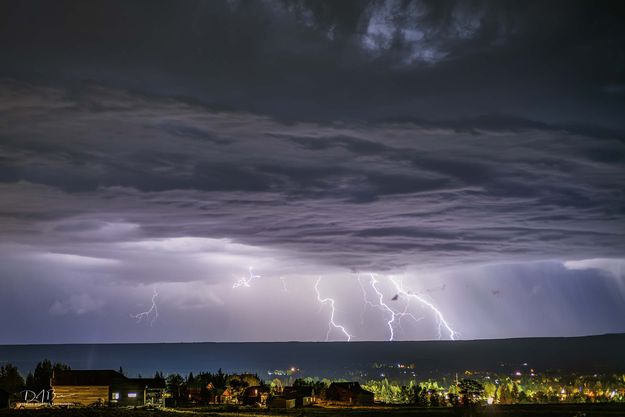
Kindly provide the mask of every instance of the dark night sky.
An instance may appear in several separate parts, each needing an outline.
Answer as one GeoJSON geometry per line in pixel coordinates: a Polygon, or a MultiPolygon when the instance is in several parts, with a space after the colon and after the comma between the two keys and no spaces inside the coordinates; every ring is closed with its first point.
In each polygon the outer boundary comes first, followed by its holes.
{"type": "MultiPolygon", "coordinates": [[[[625,6],[623,2],[535,1],[51,1],[1,1],[0,6],[0,325],[0,343],[163,341],[325,340],[332,303],[317,300],[334,297],[334,323],[358,340],[406,340],[454,337],[464,339],[625,332],[625,6]],[[138,321],[133,315],[149,310],[153,291],[159,314],[138,321]],[[256,278],[234,289],[251,267],[256,278]]],[[[346,340],[341,328],[330,326],[328,340],[346,340]]]]}

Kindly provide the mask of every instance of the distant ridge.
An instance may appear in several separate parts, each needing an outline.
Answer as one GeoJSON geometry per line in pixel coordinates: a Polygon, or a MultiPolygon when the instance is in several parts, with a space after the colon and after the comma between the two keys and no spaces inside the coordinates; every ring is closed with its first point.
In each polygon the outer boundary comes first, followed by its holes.
{"type": "MultiPolygon", "coordinates": [[[[10,343],[0,344],[0,347],[19,346],[66,346],[89,345],[170,345],[193,344],[276,344],[299,343],[305,344],[310,343],[330,344],[339,343],[348,343],[352,344],[361,343],[389,343],[388,341],[377,341],[353,340],[349,342],[343,341],[312,341],[290,340],[288,341],[176,341],[154,342],[99,342],[95,343],[81,342],[57,343],[10,343]]],[[[568,336],[537,336],[497,338],[464,339],[450,340],[446,339],[438,340],[437,339],[405,341],[392,341],[391,343],[428,343],[432,342],[436,343],[445,342],[453,343],[464,342],[492,342],[514,340],[535,340],[558,339],[583,339],[613,336],[620,337],[625,337],[625,332],[619,333],[607,333],[586,335],[568,336]]]]}
{"type": "Polygon", "coordinates": [[[458,341],[342,342],[207,342],[185,343],[17,345],[0,345],[0,363],[10,362],[18,366],[24,374],[33,369],[37,362],[45,358],[55,361],[67,363],[74,369],[117,369],[121,366],[131,374],[151,375],[156,371],[184,373],[222,369],[233,372],[250,371],[266,377],[269,371],[296,367],[300,369],[300,376],[332,376],[362,372],[369,374],[376,364],[414,364],[415,372],[422,374],[460,372],[464,370],[499,371],[527,366],[540,372],[553,371],[595,373],[625,373],[625,334],[606,334],[595,336],[528,338],[458,341]]]}

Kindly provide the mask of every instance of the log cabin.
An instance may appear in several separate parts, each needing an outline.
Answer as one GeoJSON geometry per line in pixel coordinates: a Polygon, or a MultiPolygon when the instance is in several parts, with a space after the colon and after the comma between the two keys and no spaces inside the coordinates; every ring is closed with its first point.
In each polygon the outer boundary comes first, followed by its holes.
{"type": "Polygon", "coordinates": [[[118,372],[111,370],[73,370],[69,371],[55,371],[50,382],[54,393],[53,404],[60,405],[93,406],[139,406],[150,405],[159,406],[163,405],[165,389],[165,381],[161,379],[129,378],[118,372]]]}

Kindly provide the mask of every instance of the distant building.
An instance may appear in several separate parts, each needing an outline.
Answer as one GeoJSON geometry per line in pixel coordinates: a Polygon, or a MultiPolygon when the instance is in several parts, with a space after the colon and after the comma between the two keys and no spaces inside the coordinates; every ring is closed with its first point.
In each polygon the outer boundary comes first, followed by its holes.
{"type": "Polygon", "coordinates": [[[165,383],[164,379],[128,378],[118,372],[111,370],[73,370],[69,371],[55,371],[51,380],[51,386],[54,391],[54,397],[53,404],[77,405],[86,406],[139,406],[148,405],[160,406],[164,404],[165,383]]]}
{"type": "Polygon", "coordinates": [[[333,382],[328,388],[325,395],[327,401],[336,402],[352,405],[370,405],[374,403],[374,395],[373,393],[362,388],[358,382],[333,382]]]}
{"type": "Polygon", "coordinates": [[[193,403],[212,402],[216,401],[212,392],[214,388],[211,383],[204,383],[200,381],[197,381],[193,383],[187,384],[187,390],[188,400],[193,403]]]}
{"type": "Polygon", "coordinates": [[[277,396],[270,399],[267,405],[270,409],[290,409],[296,407],[296,400],[293,398],[288,398],[281,396],[277,396]]]}
{"type": "Polygon", "coordinates": [[[255,405],[262,406],[266,405],[267,400],[269,396],[269,389],[261,386],[252,386],[246,388],[243,393],[241,397],[241,403],[244,405],[255,405]]]}
{"type": "Polygon", "coordinates": [[[230,388],[225,388],[222,392],[218,394],[216,398],[218,403],[227,404],[235,404],[237,401],[236,395],[234,393],[230,388]]]}
{"type": "Polygon", "coordinates": [[[295,387],[292,386],[288,387],[283,388],[282,396],[286,398],[296,399],[295,400],[296,407],[303,407],[310,406],[315,403],[317,399],[314,387],[310,386],[305,386],[295,387]]]}

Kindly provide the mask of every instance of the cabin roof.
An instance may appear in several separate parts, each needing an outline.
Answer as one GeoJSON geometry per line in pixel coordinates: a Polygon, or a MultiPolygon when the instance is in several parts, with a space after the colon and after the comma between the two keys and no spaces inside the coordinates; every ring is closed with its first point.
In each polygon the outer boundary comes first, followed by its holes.
{"type": "Polygon", "coordinates": [[[122,374],[113,370],[64,370],[62,371],[54,371],[52,378],[52,385],[60,385],[75,386],[79,385],[92,386],[101,386],[110,385],[117,383],[125,382],[128,379],[122,374]]]}
{"type": "Polygon", "coordinates": [[[314,387],[310,386],[298,386],[296,387],[292,386],[288,386],[283,388],[283,394],[286,395],[309,396],[311,397],[314,396],[314,387]]]}
{"type": "Polygon", "coordinates": [[[350,391],[354,393],[368,393],[373,394],[369,391],[368,391],[361,387],[361,385],[357,382],[334,382],[330,385],[329,389],[341,389],[350,391]]]}
{"type": "Polygon", "coordinates": [[[144,388],[150,388],[163,389],[166,387],[164,379],[146,378],[128,378],[116,371],[112,370],[63,370],[53,372],[52,383],[53,386],[98,386],[127,385],[144,388]]]}

